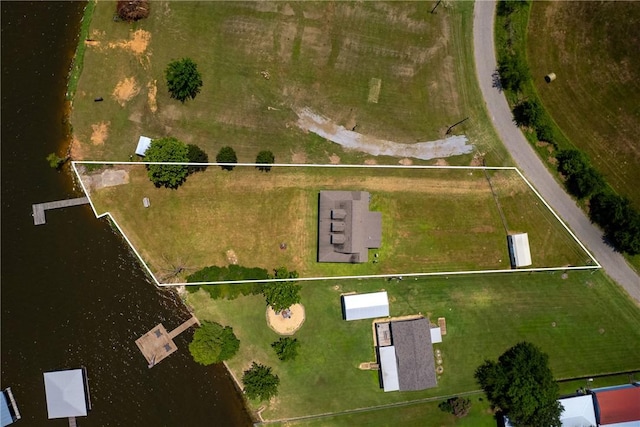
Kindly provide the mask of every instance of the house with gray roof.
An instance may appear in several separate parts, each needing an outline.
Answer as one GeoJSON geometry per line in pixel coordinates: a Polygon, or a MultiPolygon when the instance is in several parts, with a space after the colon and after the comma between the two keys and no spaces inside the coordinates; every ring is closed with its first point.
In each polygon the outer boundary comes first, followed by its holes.
{"type": "Polygon", "coordinates": [[[369,211],[370,193],[362,191],[321,191],[319,195],[318,226],[318,262],[355,263],[363,263],[368,261],[368,249],[380,247],[381,243],[382,217],[381,213],[369,211]]]}
{"type": "Polygon", "coordinates": [[[378,352],[380,368],[380,378],[382,387],[385,391],[415,391],[435,387],[437,383],[429,320],[424,318],[410,320],[396,321],[375,325],[378,338],[378,352]],[[386,331],[390,331],[390,339],[381,335],[386,331]]]}

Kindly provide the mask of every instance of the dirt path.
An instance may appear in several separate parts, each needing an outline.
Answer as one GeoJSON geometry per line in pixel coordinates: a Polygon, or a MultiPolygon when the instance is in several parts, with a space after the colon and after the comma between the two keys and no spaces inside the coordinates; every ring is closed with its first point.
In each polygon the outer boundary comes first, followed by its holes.
{"type": "Polygon", "coordinates": [[[407,144],[384,140],[349,130],[314,112],[308,107],[295,111],[299,118],[297,125],[304,130],[312,132],[342,146],[347,149],[355,150],[377,156],[381,155],[405,158],[413,158],[427,160],[471,153],[474,145],[469,144],[466,135],[456,135],[440,140],[407,144]]]}
{"type": "Polygon", "coordinates": [[[500,137],[521,171],[592,253],[605,270],[607,274],[626,290],[636,303],[640,303],[640,277],[626,262],[623,256],[604,243],[602,232],[592,224],[586,215],[576,204],[549,172],[538,156],[512,120],[512,115],[503,93],[493,85],[493,76],[497,64],[495,55],[493,33],[496,1],[476,1],[474,8],[474,21],[473,25],[475,62],[479,83],[489,114],[500,137]]]}

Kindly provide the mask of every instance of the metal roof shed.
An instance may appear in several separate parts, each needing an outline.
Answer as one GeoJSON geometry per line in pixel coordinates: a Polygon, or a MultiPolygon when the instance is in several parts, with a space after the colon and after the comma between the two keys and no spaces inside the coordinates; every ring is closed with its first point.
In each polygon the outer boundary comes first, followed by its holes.
{"type": "Polygon", "coordinates": [[[529,244],[528,235],[527,233],[521,233],[517,234],[511,234],[507,236],[509,249],[509,253],[511,261],[511,265],[514,267],[521,267],[530,266],[532,263],[529,244]]]}
{"type": "Polygon", "coordinates": [[[137,147],[135,151],[135,154],[144,157],[147,150],[150,146],[152,141],[151,138],[144,136],[140,136],[139,139],[137,147]]]}
{"type": "Polygon", "coordinates": [[[389,316],[389,305],[387,292],[378,292],[374,293],[345,295],[342,296],[343,319],[348,321],[381,317],[385,317],[389,316]]]}
{"type": "Polygon", "coordinates": [[[10,387],[0,392],[0,412],[1,426],[5,427],[13,423],[21,418],[21,416],[18,409],[10,387]]]}
{"type": "Polygon", "coordinates": [[[67,370],[44,373],[44,378],[48,417],[49,419],[60,418],[66,418],[87,415],[87,400],[84,377],[82,369],[67,370]]]}
{"type": "Polygon", "coordinates": [[[386,392],[395,391],[399,391],[399,384],[397,360],[394,346],[387,346],[385,347],[379,347],[379,354],[380,368],[383,390],[386,392]]]}
{"type": "Polygon", "coordinates": [[[589,427],[597,425],[594,407],[593,396],[590,394],[586,395],[560,399],[563,410],[560,416],[560,420],[563,427],[589,427]]]}
{"type": "Polygon", "coordinates": [[[640,385],[636,384],[593,390],[595,395],[597,416],[600,426],[631,427],[637,427],[640,423],[640,385]]]}

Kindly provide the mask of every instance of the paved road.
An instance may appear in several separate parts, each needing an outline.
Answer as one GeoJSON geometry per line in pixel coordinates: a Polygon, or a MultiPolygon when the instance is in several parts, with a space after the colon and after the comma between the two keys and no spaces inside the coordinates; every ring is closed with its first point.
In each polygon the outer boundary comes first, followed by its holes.
{"type": "Polygon", "coordinates": [[[523,135],[513,122],[511,112],[504,96],[493,84],[493,75],[496,69],[496,61],[493,37],[495,1],[479,0],[475,2],[473,31],[474,43],[474,54],[478,79],[489,114],[500,137],[521,171],[595,257],[608,274],[635,299],[636,303],[640,303],[640,276],[629,266],[621,255],[613,251],[602,239],[602,232],[591,223],[586,215],[576,204],[552,176],[523,135]]]}

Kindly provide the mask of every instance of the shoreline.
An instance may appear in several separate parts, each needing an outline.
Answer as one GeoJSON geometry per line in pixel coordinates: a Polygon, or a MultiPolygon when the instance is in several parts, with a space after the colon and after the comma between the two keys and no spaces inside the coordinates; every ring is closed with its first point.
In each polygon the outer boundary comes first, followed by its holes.
{"type": "MultiPolygon", "coordinates": [[[[97,2],[97,0],[89,0],[85,6],[81,20],[77,43],[67,78],[63,116],[64,125],[66,126],[66,134],[62,144],[65,149],[66,157],[71,160],[74,160],[71,155],[73,142],[74,138],[73,133],[73,126],[71,122],[71,115],[73,108],[73,102],[76,92],[79,80],[83,72],[84,56],[86,49],[85,41],[88,36],[91,23],[97,2]]],[[[225,362],[223,362],[224,368],[230,377],[239,397],[243,403],[243,409],[250,419],[254,423],[260,420],[259,414],[251,409],[242,390],[242,384],[225,362]]],[[[70,166],[67,171],[72,178],[73,190],[85,193],[83,186],[78,183],[79,178],[70,166]]],[[[188,304],[179,291],[173,290],[168,291],[178,299],[182,305],[188,312],[193,313],[192,307],[188,304]]],[[[147,278],[147,282],[160,291],[165,291],[167,290],[158,286],[143,265],[139,266],[147,278]]],[[[110,230],[121,237],[124,236],[113,225],[110,220],[110,230]]],[[[124,240],[125,246],[132,253],[132,248],[124,240]]]]}
{"type": "MultiPolygon", "coordinates": [[[[78,82],[83,71],[84,59],[84,54],[86,50],[86,46],[84,42],[89,33],[89,29],[97,2],[97,0],[89,0],[84,8],[77,37],[78,38],[75,50],[67,77],[63,118],[66,128],[66,134],[62,144],[67,158],[73,160],[71,156],[73,137],[73,126],[71,123],[71,115],[73,106],[73,102],[77,88],[78,82]]],[[[74,188],[76,187],[74,180],[74,188]]],[[[75,177],[75,174],[70,174],[75,177]]]]}

